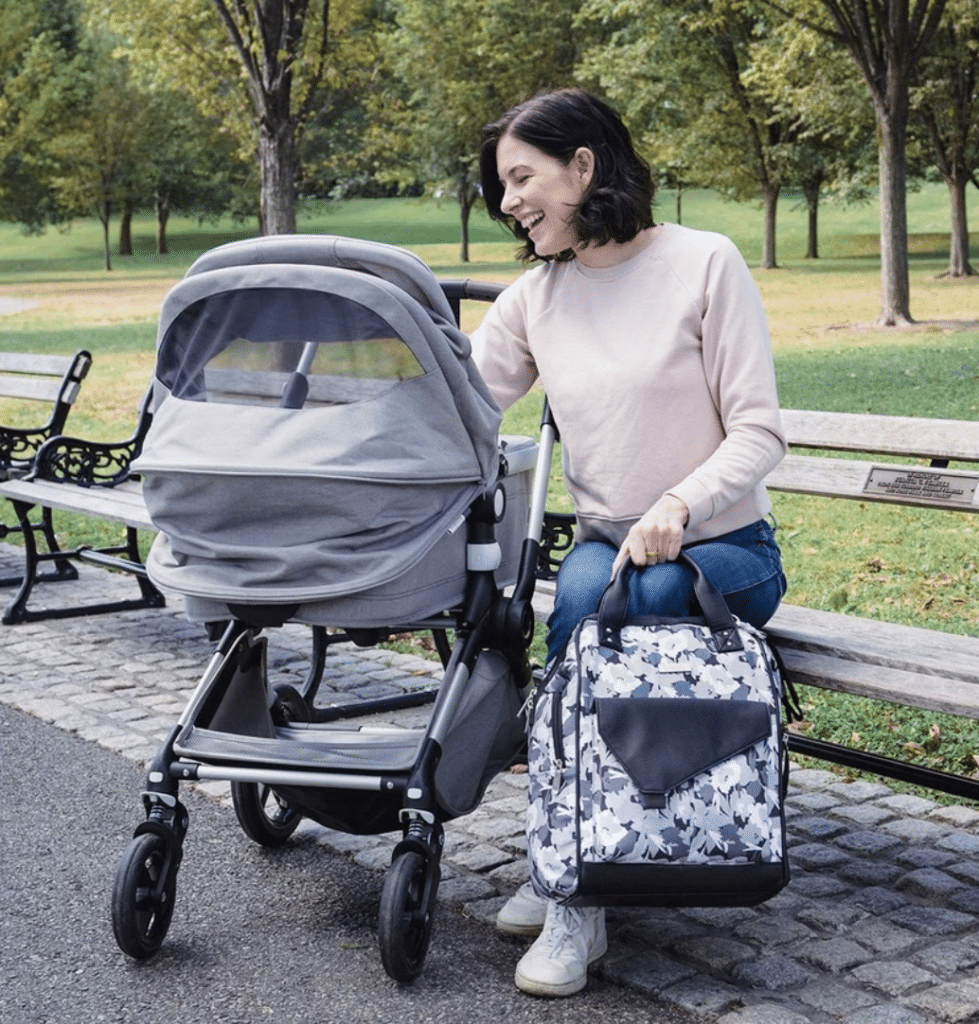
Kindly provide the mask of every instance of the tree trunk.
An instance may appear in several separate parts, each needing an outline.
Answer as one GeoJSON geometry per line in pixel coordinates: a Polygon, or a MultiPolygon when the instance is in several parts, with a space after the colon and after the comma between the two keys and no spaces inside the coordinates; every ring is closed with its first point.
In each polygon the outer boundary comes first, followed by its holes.
{"type": "MultiPolygon", "coordinates": [[[[908,114],[907,103],[894,102],[889,110],[883,110],[875,101],[879,138],[880,236],[881,264],[881,309],[878,325],[893,326],[911,323],[906,197],[906,135],[908,114]]],[[[889,94],[894,97],[895,89],[889,94]]]]}
{"type": "Polygon", "coordinates": [[[767,183],[764,186],[764,220],[763,243],[762,269],[777,269],[776,252],[776,217],[780,186],[767,183]]]}
{"type": "Polygon", "coordinates": [[[820,183],[810,183],[803,184],[803,189],[807,210],[807,244],[806,259],[818,259],[818,222],[820,183]]]}
{"type": "Polygon", "coordinates": [[[124,205],[120,221],[119,242],[118,254],[122,257],[133,256],[132,237],[132,224],[133,212],[131,204],[127,201],[124,205]]]}
{"type": "Polygon", "coordinates": [[[676,194],[676,222],[678,225],[682,224],[682,188],[678,186],[676,194]]]}
{"type": "Polygon", "coordinates": [[[967,206],[965,195],[968,182],[966,175],[956,179],[946,179],[950,200],[950,258],[947,277],[975,276],[976,272],[972,267],[969,260],[969,240],[967,206]]]}
{"type": "Polygon", "coordinates": [[[111,257],[110,232],[111,203],[106,199],[102,205],[99,218],[102,224],[103,234],[104,270],[108,272],[112,270],[111,257]]]}
{"type": "Polygon", "coordinates": [[[264,122],[260,125],[259,138],[259,152],[262,175],[261,192],[261,212],[263,233],[271,235],[280,234],[292,234],[296,232],[295,198],[296,158],[293,127],[290,120],[284,119],[276,126],[264,122]]]}
{"type": "Polygon", "coordinates": [[[468,197],[460,199],[461,228],[459,254],[460,262],[465,264],[470,262],[469,240],[469,224],[471,208],[468,197]]]}
{"type": "Polygon", "coordinates": [[[158,191],[155,198],[156,218],[156,251],[158,255],[165,255],[169,253],[167,237],[167,225],[170,212],[169,196],[158,191]]]}

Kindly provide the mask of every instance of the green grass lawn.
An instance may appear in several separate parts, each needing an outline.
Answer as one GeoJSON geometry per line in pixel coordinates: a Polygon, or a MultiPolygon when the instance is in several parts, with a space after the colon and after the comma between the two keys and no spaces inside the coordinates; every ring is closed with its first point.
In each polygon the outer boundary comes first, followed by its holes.
{"type": "MultiPolygon", "coordinates": [[[[872,326],[879,311],[878,223],[875,205],[844,209],[826,205],[821,212],[820,260],[804,260],[806,214],[789,195],[781,202],[778,227],[779,270],[754,272],[770,318],[782,406],[979,420],[979,279],[940,280],[947,261],[947,198],[943,187],[929,186],[909,196],[912,313],[921,323],[913,329],[883,331],[872,326]]],[[[0,317],[0,349],[63,352],[86,346],[95,354],[95,364],[70,421],[72,432],[107,440],[129,436],[138,402],[152,372],[156,311],[164,293],[199,253],[220,243],[254,234],[252,226],[171,220],[169,257],[154,255],[152,219],[143,217],[133,225],[137,255],[115,259],[112,273],[102,271],[99,225],[79,222],[67,232],[25,237],[10,225],[0,225],[0,295],[42,302],[37,309],[0,317]]],[[[907,510],[787,495],[772,496],[790,587],[788,599],[796,603],[967,634],[979,630],[979,560],[971,517],[958,513],[907,510]]],[[[472,263],[459,263],[457,209],[453,204],[416,200],[359,200],[322,206],[301,215],[300,231],[336,233],[407,245],[422,256],[439,276],[508,281],[517,276],[512,239],[482,214],[472,217],[472,263]]],[[[853,741],[898,757],[916,757],[948,770],[974,772],[979,765],[979,724],[808,690],[804,699],[814,735],[845,742],[853,741]]],[[[753,267],[761,257],[761,209],[726,203],[708,192],[683,195],[683,223],[729,233],[753,267]]],[[[506,414],[506,432],[536,434],[541,396],[533,393],[506,414]]],[[[67,543],[106,543],[102,525],[65,516],[58,522],[67,543]]],[[[558,471],[552,475],[551,508],[570,508],[558,471]]],[[[483,314],[479,304],[466,304],[463,325],[470,330],[483,314]]],[[[662,195],[658,216],[674,220],[674,196],[662,195]]],[[[17,411],[0,403],[0,421],[9,422],[17,411]]],[[[973,263],[979,263],[979,236],[973,235],[973,263]]],[[[533,653],[540,659],[543,646],[538,636],[533,653]]]]}

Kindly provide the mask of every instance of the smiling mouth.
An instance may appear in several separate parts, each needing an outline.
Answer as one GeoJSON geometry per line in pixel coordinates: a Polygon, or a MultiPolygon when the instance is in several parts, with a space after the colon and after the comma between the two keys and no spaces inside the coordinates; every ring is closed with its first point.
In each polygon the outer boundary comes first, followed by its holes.
{"type": "Polygon", "coordinates": [[[521,221],[521,225],[528,233],[544,219],[544,213],[540,213],[521,221]]]}

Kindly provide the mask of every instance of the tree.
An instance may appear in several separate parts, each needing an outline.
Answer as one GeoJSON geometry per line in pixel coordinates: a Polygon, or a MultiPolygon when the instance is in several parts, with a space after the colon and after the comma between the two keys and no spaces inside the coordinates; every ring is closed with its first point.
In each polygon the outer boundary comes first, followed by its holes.
{"type": "Polygon", "coordinates": [[[946,19],[938,31],[916,70],[911,95],[913,114],[924,129],[939,173],[948,188],[950,203],[950,256],[946,277],[972,276],[976,273],[969,261],[969,238],[966,197],[967,186],[979,169],[979,12],[974,3],[961,0],[949,0],[946,19]]]}
{"type": "Polygon", "coordinates": [[[84,213],[96,215],[103,226],[104,268],[111,271],[109,228],[113,212],[122,208],[125,198],[148,187],[147,166],[144,155],[154,135],[142,97],[133,89],[127,60],[113,55],[114,39],[109,36],[90,36],[86,44],[87,60],[78,82],[86,101],[79,105],[74,122],[55,137],[47,141],[46,148],[58,166],[52,182],[63,209],[73,214],[84,213]]]}
{"type": "Polygon", "coordinates": [[[854,77],[851,70],[837,59],[837,47],[825,38],[801,28],[795,21],[787,20],[777,26],[755,46],[753,63],[744,76],[751,88],[763,94],[780,120],[793,124],[794,144],[784,148],[787,181],[802,190],[808,221],[806,259],[818,259],[818,213],[821,195],[826,190],[843,202],[866,201],[869,184],[876,178],[876,146],[873,114],[866,91],[854,77]]]}
{"type": "Polygon", "coordinates": [[[907,135],[910,112],[910,89],[918,64],[938,29],[948,0],[892,0],[788,0],[788,9],[807,25],[833,39],[850,52],[870,91],[878,132],[878,167],[880,200],[881,296],[880,324],[887,326],[911,323],[906,195],[907,183],[907,135]],[[828,22],[819,18],[820,13],[828,15],[828,22]]]}
{"type": "Polygon", "coordinates": [[[63,221],[69,214],[60,207],[53,185],[55,166],[46,142],[73,121],[82,99],[78,81],[81,71],[79,9],[76,0],[25,0],[19,3],[0,4],[0,220],[20,222],[33,231],[41,231],[46,223],[63,221]]]}
{"type": "Polygon", "coordinates": [[[764,41],[772,31],[770,10],[749,0],[702,0],[696,3],[653,0],[592,0],[583,9],[581,17],[601,25],[600,37],[583,60],[582,72],[608,94],[640,136],[642,147],[654,166],[667,166],[689,183],[713,187],[734,200],[761,197],[764,207],[762,267],[777,266],[775,225],[778,200],[798,131],[795,115],[783,115],[763,89],[754,87],[749,71],[762,56],[764,41]]]}
{"type": "Polygon", "coordinates": [[[460,261],[469,261],[468,227],[471,210],[478,199],[480,132],[484,125],[497,119],[510,107],[540,91],[571,84],[576,49],[571,24],[574,12],[566,0],[474,0],[395,0],[395,24],[380,35],[387,75],[383,87],[375,90],[369,108],[372,124],[370,147],[374,175],[404,187],[421,180],[431,194],[452,196],[460,206],[460,261]]]}

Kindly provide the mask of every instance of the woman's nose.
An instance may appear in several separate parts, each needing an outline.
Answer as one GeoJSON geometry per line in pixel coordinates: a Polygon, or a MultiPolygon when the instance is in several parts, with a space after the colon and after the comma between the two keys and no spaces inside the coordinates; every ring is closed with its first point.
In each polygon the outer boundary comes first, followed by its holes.
{"type": "Polygon", "coordinates": [[[520,201],[518,196],[514,192],[510,186],[506,186],[504,190],[504,195],[501,204],[501,211],[505,213],[510,213],[518,206],[520,201]]]}

